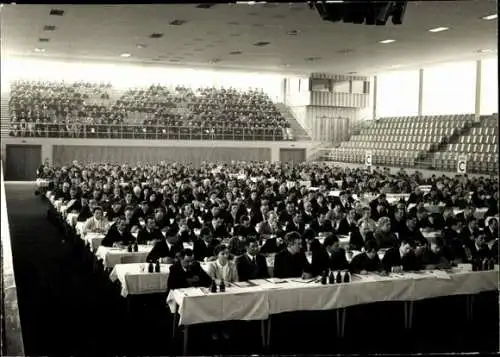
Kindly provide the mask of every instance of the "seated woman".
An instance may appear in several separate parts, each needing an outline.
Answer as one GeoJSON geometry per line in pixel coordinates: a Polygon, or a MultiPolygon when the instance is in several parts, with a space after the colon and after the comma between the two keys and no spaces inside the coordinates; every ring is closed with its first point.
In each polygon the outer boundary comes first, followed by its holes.
{"type": "Polygon", "coordinates": [[[85,222],[83,229],[83,234],[92,233],[106,233],[109,227],[109,223],[107,219],[103,216],[103,210],[99,205],[93,209],[93,216],[88,219],[85,222]]]}
{"type": "Polygon", "coordinates": [[[208,275],[219,284],[222,280],[230,283],[238,281],[238,274],[236,266],[234,262],[229,260],[229,250],[226,245],[222,244],[215,247],[214,252],[216,260],[208,263],[207,270],[208,275]]]}
{"type": "Polygon", "coordinates": [[[383,268],[382,264],[378,256],[378,246],[375,240],[367,240],[364,245],[364,251],[356,256],[351,260],[349,269],[352,273],[365,274],[368,272],[382,272],[383,268]]]}

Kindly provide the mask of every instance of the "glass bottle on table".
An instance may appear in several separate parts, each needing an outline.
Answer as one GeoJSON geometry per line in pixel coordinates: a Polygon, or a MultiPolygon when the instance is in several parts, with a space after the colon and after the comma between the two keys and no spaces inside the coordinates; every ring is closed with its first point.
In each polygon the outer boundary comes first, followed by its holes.
{"type": "Polygon", "coordinates": [[[138,244],[136,240],[133,247],[133,251],[135,252],[138,252],[138,244]]]}
{"type": "Polygon", "coordinates": [[[344,274],[344,283],[349,283],[350,281],[350,275],[349,271],[345,271],[344,274]]]}
{"type": "Polygon", "coordinates": [[[342,278],[341,273],[342,272],[338,271],[336,277],[336,283],[342,283],[342,278]]]}
{"type": "Polygon", "coordinates": [[[160,262],[158,259],[155,264],[155,272],[159,273],[160,271],[160,262]]]}
{"type": "Polygon", "coordinates": [[[327,275],[328,275],[326,270],[324,271],[323,272],[321,278],[321,283],[322,285],[326,285],[327,283],[327,275]]]}
{"type": "Polygon", "coordinates": [[[226,290],[226,288],[225,283],[223,279],[222,278],[220,284],[219,288],[220,292],[225,292],[226,290]]]}
{"type": "Polygon", "coordinates": [[[217,285],[215,280],[212,280],[211,288],[210,289],[212,293],[216,293],[217,291],[217,285]]]}
{"type": "Polygon", "coordinates": [[[155,272],[154,271],[154,266],[152,262],[149,262],[148,268],[148,272],[151,273],[155,272]]]}
{"type": "Polygon", "coordinates": [[[335,283],[335,279],[333,271],[330,271],[328,278],[328,282],[329,284],[333,284],[335,283]]]}
{"type": "Polygon", "coordinates": [[[128,253],[129,252],[132,252],[133,249],[131,244],[129,244],[127,248],[128,253]]]}

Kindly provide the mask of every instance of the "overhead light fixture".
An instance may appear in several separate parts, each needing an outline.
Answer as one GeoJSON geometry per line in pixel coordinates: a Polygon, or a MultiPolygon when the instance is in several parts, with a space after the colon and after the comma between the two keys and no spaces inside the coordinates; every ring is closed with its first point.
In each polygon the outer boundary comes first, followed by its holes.
{"type": "Polygon", "coordinates": [[[394,69],[400,68],[402,65],[400,64],[394,64],[396,65],[392,65],[391,68],[394,69]]]}
{"type": "Polygon", "coordinates": [[[492,14],[490,15],[488,15],[481,18],[484,20],[492,20],[497,19],[497,14],[492,14]]]}
{"type": "Polygon", "coordinates": [[[395,42],[397,40],[391,39],[387,39],[385,40],[379,41],[380,44],[387,44],[395,42]]]}
{"type": "Polygon", "coordinates": [[[137,44],[136,46],[138,49],[142,49],[147,47],[147,45],[145,44],[139,43],[141,44],[137,44]]]}
{"type": "Polygon", "coordinates": [[[131,54],[129,53],[123,53],[119,56],[124,57],[131,57],[131,54]]]}
{"type": "Polygon", "coordinates": [[[439,27],[431,29],[430,29],[427,31],[435,33],[440,32],[446,31],[450,29],[447,27],[439,27]]]}
{"type": "Polygon", "coordinates": [[[45,50],[44,48],[36,48],[35,47],[34,52],[38,53],[42,53],[46,51],[45,50]]]}
{"type": "Polygon", "coordinates": [[[475,52],[480,53],[491,53],[495,51],[492,49],[480,49],[475,52]]]}

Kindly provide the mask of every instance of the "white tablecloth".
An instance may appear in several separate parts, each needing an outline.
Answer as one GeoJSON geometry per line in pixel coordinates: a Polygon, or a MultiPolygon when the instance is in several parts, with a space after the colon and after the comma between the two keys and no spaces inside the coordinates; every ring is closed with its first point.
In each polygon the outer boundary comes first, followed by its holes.
{"type": "Polygon", "coordinates": [[[307,283],[289,279],[283,283],[270,283],[264,280],[256,281],[257,286],[246,288],[231,287],[224,293],[211,294],[197,288],[175,290],[170,292],[167,302],[173,312],[177,306],[180,317],[179,325],[183,325],[232,320],[260,320],[279,313],[304,310],[308,311],[319,310],[327,310],[357,305],[386,301],[412,301],[443,296],[474,294],[498,289],[498,266],[496,271],[474,272],[458,272],[451,274],[440,272],[425,272],[421,274],[408,274],[404,276],[393,274],[387,277],[369,275],[365,277],[353,276],[352,282],[347,284],[321,285],[317,283],[307,283]]]}
{"type": "Polygon", "coordinates": [[[101,233],[95,233],[89,232],[83,236],[83,240],[89,245],[89,250],[93,251],[97,250],[101,245],[102,242],[105,237],[105,235],[101,233]]]}
{"type": "Polygon", "coordinates": [[[160,264],[160,273],[148,273],[148,263],[134,263],[132,264],[116,264],[110,274],[109,278],[113,281],[119,280],[121,287],[121,296],[126,297],[129,295],[135,295],[150,294],[166,292],[170,265],[168,264],[160,264]]]}
{"type": "Polygon", "coordinates": [[[117,264],[140,263],[145,263],[147,257],[153,246],[149,245],[138,245],[138,252],[130,252],[126,249],[115,248],[100,246],[95,253],[97,258],[103,261],[104,268],[112,268],[117,264]]]}

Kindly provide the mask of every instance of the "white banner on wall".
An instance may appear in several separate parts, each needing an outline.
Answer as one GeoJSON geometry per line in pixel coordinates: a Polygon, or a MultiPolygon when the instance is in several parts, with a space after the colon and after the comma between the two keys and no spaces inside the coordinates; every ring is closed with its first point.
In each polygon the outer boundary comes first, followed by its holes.
{"type": "Polygon", "coordinates": [[[460,174],[465,174],[467,170],[467,156],[463,155],[462,155],[458,157],[457,164],[457,173],[460,174]]]}
{"type": "Polygon", "coordinates": [[[365,153],[365,166],[367,167],[371,167],[372,165],[372,156],[373,154],[371,150],[367,150],[365,153]]]}

